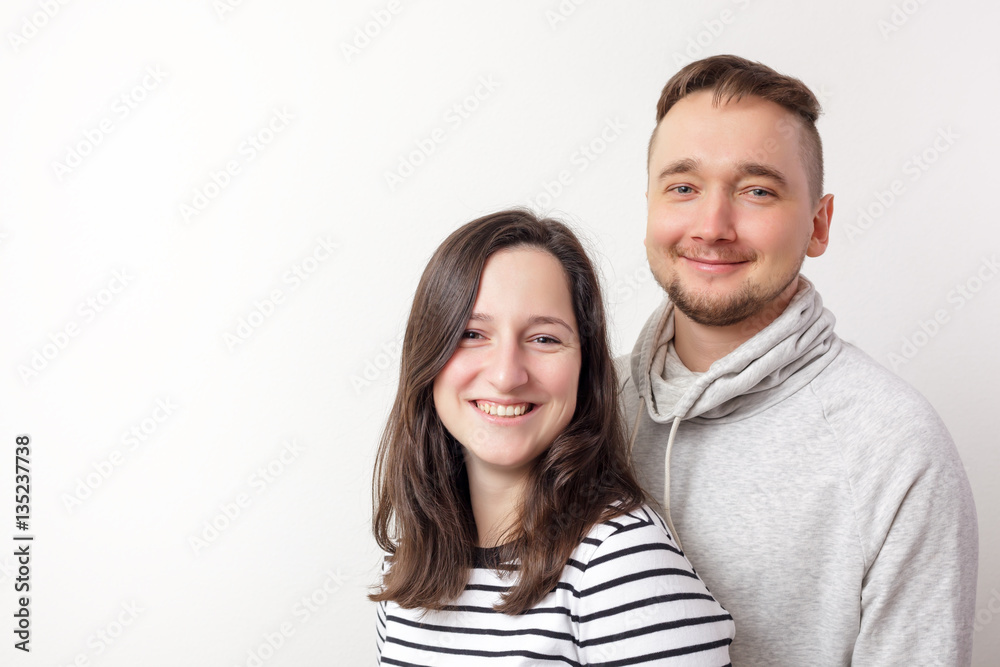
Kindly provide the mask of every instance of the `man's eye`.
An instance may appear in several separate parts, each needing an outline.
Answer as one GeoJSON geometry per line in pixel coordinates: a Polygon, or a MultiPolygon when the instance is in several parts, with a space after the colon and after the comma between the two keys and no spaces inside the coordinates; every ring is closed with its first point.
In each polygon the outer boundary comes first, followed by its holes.
{"type": "Polygon", "coordinates": [[[766,197],[771,195],[770,191],[760,188],[754,188],[749,191],[756,197],[766,197]]]}
{"type": "Polygon", "coordinates": [[[689,186],[685,185],[680,185],[671,189],[676,193],[684,195],[685,194],[689,194],[693,192],[693,188],[689,186]]]}

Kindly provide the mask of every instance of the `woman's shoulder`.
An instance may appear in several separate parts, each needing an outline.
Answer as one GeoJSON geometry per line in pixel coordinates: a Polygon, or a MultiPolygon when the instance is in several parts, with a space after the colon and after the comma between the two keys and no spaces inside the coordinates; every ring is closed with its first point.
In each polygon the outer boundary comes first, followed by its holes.
{"type": "Polygon", "coordinates": [[[608,509],[615,513],[612,517],[593,526],[585,539],[592,542],[613,539],[617,542],[638,541],[651,541],[664,542],[676,546],[674,541],[665,522],[656,511],[647,504],[642,504],[628,511],[623,511],[620,504],[611,504],[608,509]]]}
{"type": "Polygon", "coordinates": [[[652,661],[661,664],[668,658],[698,653],[696,664],[728,664],[728,646],[735,634],[732,618],[713,597],[676,544],[662,518],[649,505],[641,505],[595,525],[581,545],[580,569],[575,572],[573,606],[578,622],[578,639],[583,663],[592,663],[606,657],[602,652],[613,645],[621,665],[652,661]]]}
{"type": "Polygon", "coordinates": [[[616,513],[610,518],[594,525],[574,552],[572,559],[581,564],[592,565],[628,555],[667,553],[683,558],[664,521],[657,512],[646,504],[642,504],[628,511],[616,511],[621,509],[620,505],[614,504],[608,507],[616,513]]]}

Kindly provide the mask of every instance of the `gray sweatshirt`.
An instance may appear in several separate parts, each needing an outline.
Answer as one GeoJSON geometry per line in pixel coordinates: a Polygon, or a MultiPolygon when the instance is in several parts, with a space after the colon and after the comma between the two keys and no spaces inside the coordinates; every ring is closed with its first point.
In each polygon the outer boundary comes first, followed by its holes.
{"type": "Polygon", "coordinates": [[[641,481],[669,516],[687,556],[714,595],[736,620],[736,638],[730,649],[734,666],[870,665],[970,665],[978,556],[978,531],[971,489],[955,446],[936,412],[917,391],[834,333],[834,318],[811,283],[802,278],[798,292],[781,317],[702,373],[672,390],[666,348],[673,335],[673,305],[667,301],[649,318],[631,355],[618,359],[627,421],[634,437],[633,454],[641,481]],[[669,461],[666,453],[672,425],[676,427],[669,461]]]}

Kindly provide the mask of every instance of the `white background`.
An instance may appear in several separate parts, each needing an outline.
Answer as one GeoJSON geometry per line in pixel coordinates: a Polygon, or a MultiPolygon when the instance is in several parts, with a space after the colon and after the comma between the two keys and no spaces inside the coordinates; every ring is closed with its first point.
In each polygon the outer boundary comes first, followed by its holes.
{"type": "Polygon", "coordinates": [[[374,610],[364,597],[380,557],[369,532],[371,468],[377,439],[395,388],[398,340],[420,271],[439,242],[461,223],[509,205],[531,205],[569,221],[587,238],[603,270],[617,351],[626,351],[662,295],[645,268],[645,149],[661,87],[680,65],[715,52],[741,54],[803,79],[822,98],[828,191],[837,194],[830,250],[804,267],[838,318],[838,331],[919,388],[938,409],[957,443],[976,497],[981,534],[976,665],[990,665],[1000,652],[1000,535],[996,433],[1000,280],[987,262],[1000,251],[997,211],[998,7],[993,3],[750,0],[693,2],[560,2],[401,2],[395,15],[381,2],[244,1],[234,7],[206,0],[179,2],[50,2],[12,0],[2,10],[0,137],[0,435],[5,453],[0,469],[0,663],[16,665],[249,665],[362,665],[374,660],[374,610]],[[24,432],[32,437],[32,654],[13,650],[13,439],[24,432]],[[392,188],[385,177],[430,140],[434,150],[392,188]],[[231,160],[239,170],[227,179],[219,175],[231,160]],[[550,184],[567,170],[561,193],[550,184]]]}

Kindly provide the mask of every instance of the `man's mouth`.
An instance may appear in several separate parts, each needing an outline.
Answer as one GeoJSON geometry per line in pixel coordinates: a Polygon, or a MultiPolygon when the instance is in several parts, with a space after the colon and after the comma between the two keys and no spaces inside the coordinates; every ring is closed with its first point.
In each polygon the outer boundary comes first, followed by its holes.
{"type": "Polygon", "coordinates": [[[728,252],[724,251],[720,254],[703,254],[697,249],[689,248],[685,252],[676,247],[671,249],[670,253],[676,259],[680,258],[692,262],[711,265],[732,265],[752,262],[756,260],[756,253],[747,253],[739,254],[735,252],[728,252]]]}
{"type": "Polygon", "coordinates": [[[711,264],[731,264],[742,263],[749,260],[738,260],[716,259],[697,257],[686,257],[686,259],[702,263],[711,264]]]}
{"type": "Polygon", "coordinates": [[[754,261],[754,257],[738,256],[702,256],[695,254],[678,254],[677,257],[693,269],[702,273],[724,275],[737,271],[741,267],[754,261]]]}
{"type": "Polygon", "coordinates": [[[529,412],[536,406],[532,403],[500,404],[488,401],[476,400],[474,402],[477,408],[486,414],[503,417],[513,417],[520,416],[529,412]]]}

